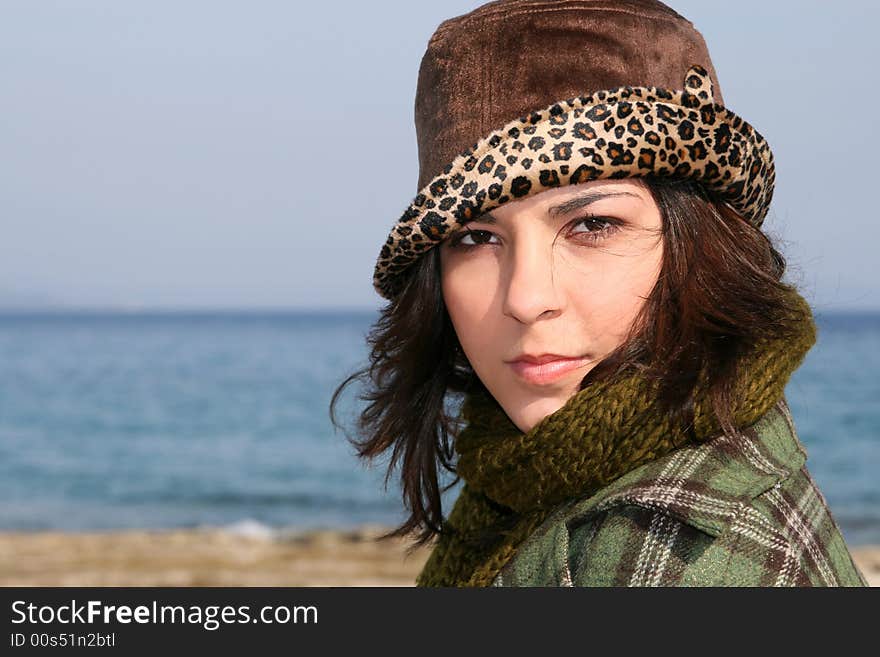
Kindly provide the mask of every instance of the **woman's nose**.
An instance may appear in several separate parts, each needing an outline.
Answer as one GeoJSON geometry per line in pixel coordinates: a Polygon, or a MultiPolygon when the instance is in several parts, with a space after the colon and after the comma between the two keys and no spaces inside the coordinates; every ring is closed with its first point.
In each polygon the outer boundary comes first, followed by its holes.
{"type": "Polygon", "coordinates": [[[525,241],[518,244],[511,252],[504,266],[504,274],[502,279],[503,309],[504,314],[513,317],[523,323],[531,323],[550,312],[554,316],[561,311],[561,293],[554,280],[552,245],[525,241]]]}

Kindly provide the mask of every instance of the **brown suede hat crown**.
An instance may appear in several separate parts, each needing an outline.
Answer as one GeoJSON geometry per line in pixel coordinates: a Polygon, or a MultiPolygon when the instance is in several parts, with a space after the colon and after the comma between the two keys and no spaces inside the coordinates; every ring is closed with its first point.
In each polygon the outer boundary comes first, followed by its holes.
{"type": "Polygon", "coordinates": [[[415,105],[419,158],[418,194],[391,230],[376,263],[373,285],[383,298],[394,299],[405,283],[404,271],[419,257],[465,223],[502,204],[553,187],[599,179],[657,175],[698,180],[756,226],[761,226],[771,201],[775,177],[772,154],[764,138],[744,120],[724,107],[721,92],[703,37],[688,20],[657,0],[498,0],[441,23],[431,37],[420,65],[415,105]]]}

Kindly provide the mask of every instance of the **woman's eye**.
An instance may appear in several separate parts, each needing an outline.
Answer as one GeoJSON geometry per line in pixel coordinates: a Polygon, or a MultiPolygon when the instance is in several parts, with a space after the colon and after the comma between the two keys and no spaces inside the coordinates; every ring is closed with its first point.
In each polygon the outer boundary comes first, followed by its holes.
{"type": "Polygon", "coordinates": [[[614,231],[618,227],[618,222],[610,218],[593,216],[589,216],[584,218],[576,220],[572,225],[572,233],[580,235],[585,235],[592,240],[601,239],[614,231]],[[580,227],[586,228],[583,230],[576,230],[580,227]]]}
{"type": "Polygon", "coordinates": [[[579,231],[575,230],[572,232],[599,232],[611,224],[608,220],[602,218],[590,216],[590,217],[583,218],[578,220],[573,224],[574,228],[581,226],[586,227],[586,231],[579,231]]]}
{"type": "Polygon", "coordinates": [[[488,240],[492,238],[493,234],[491,232],[482,230],[467,230],[455,236],[450,241],[452,246],[475,246],[489,243],[488,240]]]}

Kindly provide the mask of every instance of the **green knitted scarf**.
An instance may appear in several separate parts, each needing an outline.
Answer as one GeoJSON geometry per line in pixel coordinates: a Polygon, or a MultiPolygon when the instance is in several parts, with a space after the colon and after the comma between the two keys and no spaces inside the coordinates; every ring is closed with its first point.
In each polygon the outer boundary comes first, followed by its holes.
{"type": "MultiPolygon", "coordinates": [[[[483,389],[466,397],[461,410],[466,424],[453,443],[464,485],[444,525],[444,529],[416,582],[418,586],[488,586],[519,546],[561,503],[590,495],[640,465],[656,459],[690,442],[707,440],[722,431],[704,389],[704,376],[700,376],[694,392],[694,423],[687,435],[675,421],[652,409],[656,387],[637,374],[628,373],[588,385],[525,433],[519,430],[496,401],[483,389]]],[[[790,378],[816,340],[816,330],[809,304],[791,288],[795,338],[761,341],[740,361],[733,387],[731,414],[735,428],[752,426],[779,401],[790,378]]]]}

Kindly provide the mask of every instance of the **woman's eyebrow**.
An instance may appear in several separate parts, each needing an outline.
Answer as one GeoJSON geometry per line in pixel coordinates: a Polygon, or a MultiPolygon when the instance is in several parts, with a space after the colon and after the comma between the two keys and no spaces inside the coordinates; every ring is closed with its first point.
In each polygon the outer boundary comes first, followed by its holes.
{"type": "Polygon", "coordinates": [[[561,204],[549,207],[548,214],[551,216],[556,216],[566,214],[585,207],[602,199],[623,196],[627,196],[639,199],[639,196],[630,192],[612,192],[588,191],[571,198],[561,204]]]}

